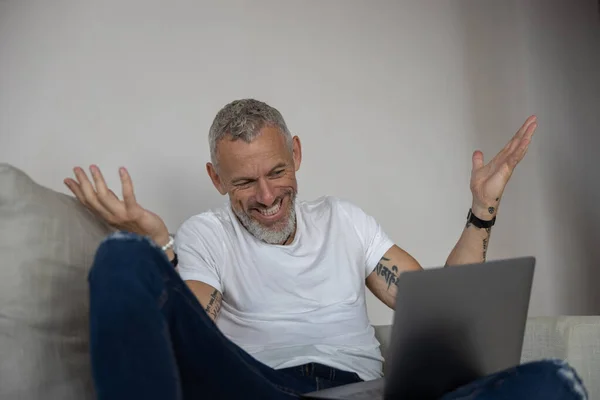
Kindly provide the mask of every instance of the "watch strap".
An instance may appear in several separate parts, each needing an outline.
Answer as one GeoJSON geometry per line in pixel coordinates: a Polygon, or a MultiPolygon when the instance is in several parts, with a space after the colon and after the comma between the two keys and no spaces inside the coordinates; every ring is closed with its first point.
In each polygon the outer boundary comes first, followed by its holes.
{"type": "Polygon", "coordinates": [[[492,220],[488,220],[488,221],[480,219],[472,213],[472,209],[469,209],[469,210],[467,218],[467,222],[473,225],[478,228],[482,229],[492,228],[490,227],[494,226],[496,219],[496,215],[492,220]]]}

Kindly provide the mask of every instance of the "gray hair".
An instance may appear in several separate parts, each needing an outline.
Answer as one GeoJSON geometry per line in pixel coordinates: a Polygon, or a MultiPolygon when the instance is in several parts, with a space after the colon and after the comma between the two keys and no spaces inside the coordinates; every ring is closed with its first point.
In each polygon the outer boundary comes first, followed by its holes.
{"type": "Polygon", "coordinates": [[[217,145],[220,140],[227,136],[234,140],[243,139],[247,144],[256,138],[263,127],[269,126],[278,128],[285,137],[289,149],[292,150],[292,136],[280,112],[276,109],[263,102],[253,99],[236,100],[224,106],[217,114],[211,126],[209,133],[209,141],[211,160],[216,169],[218,166],[216,158],[217,145]]]}

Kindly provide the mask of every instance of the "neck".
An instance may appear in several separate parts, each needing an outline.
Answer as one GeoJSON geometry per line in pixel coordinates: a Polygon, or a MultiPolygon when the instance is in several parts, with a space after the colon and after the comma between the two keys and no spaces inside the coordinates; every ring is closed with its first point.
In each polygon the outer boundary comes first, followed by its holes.
{"type": "Polygon", "coordinates": [[[296,226],[294,230],[281,244],[282,245],[288,245],[292,243],[295,237],[296,230],[296,226]]]}

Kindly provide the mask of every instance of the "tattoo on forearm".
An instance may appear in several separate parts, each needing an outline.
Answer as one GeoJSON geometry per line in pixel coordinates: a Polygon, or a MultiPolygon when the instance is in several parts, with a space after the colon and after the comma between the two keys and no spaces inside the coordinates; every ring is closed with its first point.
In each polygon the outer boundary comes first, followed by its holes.
{"type": "Polygon", "coordinates": [[[215,321],[221,309],[222,296],[221,294],[218,290],[214,290],[211,294],[209,303],[208,304],[205,309],[206,313],[207,312],[215,321]]]}
{"type": "Polygon", "coordinates": [[[485,263],[487,256],[487,254],[489,239],[491,232],[491,228],[486,228],[487,235],[488,236],[483,239],[483,260],[485,263]]]}
{"type": "Polygon", "coordinates": [[[377,265],[375,269],[377,275],[383,278],[387,284],[388,291],[393,283],[396,287],[398,284],[398,267],[394,265],[390,269],[386,266],[381,263],[385,261],[391,261],[387,258],[383,257],[382,258],[377,265]]]}
{"type": "Polygon", "coordinates": [[[486,260],[488,244],[488,240],[489,239],[485,238],[483,240],[483,261],[485,262],[486,260]]]}

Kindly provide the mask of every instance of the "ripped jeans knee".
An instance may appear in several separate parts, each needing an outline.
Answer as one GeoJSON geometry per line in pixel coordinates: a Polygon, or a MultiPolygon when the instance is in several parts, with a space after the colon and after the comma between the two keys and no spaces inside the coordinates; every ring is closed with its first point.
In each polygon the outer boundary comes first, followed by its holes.
{"type": "Polygon", "coordinates": [[[518,399],[537,400],[588,400],[588,394],[582,380],[575,370],[565,361],[558,359],[545,359],[547,360],[534,361],[522,364],[479,379],[461,387],[454,391],[442,397],[442,400],[461,400],[518,399]]]}

